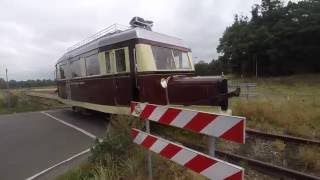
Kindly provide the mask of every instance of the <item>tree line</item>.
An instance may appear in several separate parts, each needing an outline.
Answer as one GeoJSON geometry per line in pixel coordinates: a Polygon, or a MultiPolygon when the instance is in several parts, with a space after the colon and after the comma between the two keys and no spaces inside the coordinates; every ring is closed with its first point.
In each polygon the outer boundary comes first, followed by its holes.
{"type": "Polygon", "coordinates": [[[221,72],[251,76],[258,73],[258,76],[271,76],[286,75],[302,73],[320,73],[320,0],[306,0],[302,1],[285,3],[278,0],[262,0],[260,4],[253,5],[251,12],[251,18],[239,15],[235,15],[233,24],[226,29],[219,41],[217,50],[220,55],[217,60],[213,60],[210,63],[200,62],[195,65],[197,74],[202,75],[208,75],[221,74],[221,72]]]}
{"type": "MultiPolygon", "coordinates": [[[[39,80],[30,80],[22,81],[10,80],[9,83],[9,87],[12,88],[24,88],[39,87],[48,86],[52,86],[56,84],[54,80],[46,79],[41,79],[43,80],[37,79],[39,80]]],[[[0,78],[0,89],[5,89],[7,86],[6,81],[4,79],[0,78]]]]}

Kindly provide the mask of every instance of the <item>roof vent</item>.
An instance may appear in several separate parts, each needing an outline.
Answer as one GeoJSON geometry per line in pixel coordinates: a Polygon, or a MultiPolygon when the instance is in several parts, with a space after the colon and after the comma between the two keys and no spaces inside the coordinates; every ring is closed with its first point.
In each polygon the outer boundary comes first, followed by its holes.
{"type": "Polygon", "coordinates": [[[129,24],[134,28],[137,27],[143,28],[151,31],[153,29],[151,29],[153,25],[153,21],[145,20],[143,18],[139,17],[133,17],[130,22],[129,24]]]}

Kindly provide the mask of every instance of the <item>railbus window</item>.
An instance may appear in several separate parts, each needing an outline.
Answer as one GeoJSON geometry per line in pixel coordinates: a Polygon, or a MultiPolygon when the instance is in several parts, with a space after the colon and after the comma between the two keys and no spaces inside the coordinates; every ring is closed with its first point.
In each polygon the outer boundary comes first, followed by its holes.
{"type": "Polygon", "coordinates": [[[59,72],[57,73],[58,77],[58,79],[65,79],[66,77],[66,70],[67,66],[66,65],[68,64],[61,64],[57,67],[59,68],[59,72]]]}
{"type": "Polygon", "coordinates": [[[173,55],[175,64],[177,69],[190,69],[191,67],[188,57],[187,53],[177,50],[173,50],[173,55]]]}
{"type": "Polygon", "coordinates": [[[153,55],[153,56],[155,60],[157,70],[171,70],[188,69],[192,69],[187,53],[187,52],[182,51],[173,49],[155,46],[153,46],[151,47],[153,55]]]}
{"type": "Polygon", "coordinates": [[[125,55],[125,51],[124,49],[120,49],[115,51],[116,64],[116,68],[117,72],[126,72],[126,66],[125,55]]]}
{"type": "Polygon", "coordinates": [[[111,63],[110,56],[110,52],[105,52],[105,57],[106,69],[106,73],[111,73],[111,63]]]}
{"type": "Polygon", "coordinates": [[[100,74],[100,70],[98,56],[99,55],[95,54],[90,56],[89,56],[85,58],[86,70],[86,74],[87,76],[98,75],[100,74]]]}
{"type": "Polygon", "coordinates": [[[72,61],[70,64],[71,74],[72,78],[80,77],[82,76],[81,73],[81,61],[79,60],[74,60],[76,61],[72,61]]]}

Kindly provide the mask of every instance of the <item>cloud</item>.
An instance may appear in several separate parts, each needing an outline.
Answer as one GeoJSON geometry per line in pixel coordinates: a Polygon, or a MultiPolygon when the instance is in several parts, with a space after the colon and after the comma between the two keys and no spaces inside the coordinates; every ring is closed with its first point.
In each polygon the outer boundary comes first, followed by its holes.
{"type": "Polygon", "coordinates": [[[139,16],[155,21],[154,31],[176,36],[187,41],[193,51],[193,57],[199,57],[194,60],[204,60],[209,61],[219,55],[216,52],[216,47],[222,34],[226,27],[232,23],[234,14],[243,14],[248,15],[251,7],[254,3],[259,3],[259,0],[230,0],[226,1],[220,0],[189,0],[191,1],[179,0],[174,1],[166,0],[138,0],[134,1],[130,0],[91,0],[47,1],[35,0],[31,1],[15,0],[2,0],[0,3],[0,78],[4,76],[5,67],[8,67],[9,71],[10,79],[22,80],[31,79],[53,78],[54,74],[54,65],[57,60],[65,51],[70,46],[92,34],[114,23],[118,23],[128,25],[129,20],[134,16],[139,16]]]}

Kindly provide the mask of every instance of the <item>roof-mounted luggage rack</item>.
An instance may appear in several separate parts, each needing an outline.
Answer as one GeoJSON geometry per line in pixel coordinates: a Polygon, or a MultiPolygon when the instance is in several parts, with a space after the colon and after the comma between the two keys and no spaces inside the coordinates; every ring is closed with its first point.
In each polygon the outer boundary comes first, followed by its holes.
{"type": "Polygon", "coordinates": [[[123,25],[118,24],[114,24],[102,30],[97,33],[92,35],[85,39],[81,41],[67,49],[67,52],[74,50],[91,42],[103,36],[108,36],[122,32],[126,30],[130,29],[130,27],[123,25]]]}
{"type": "Polygon", "coordinates": [[[137,17],[133,17],[129,23],[133,28],[138,27],[146,29],[150,31],[152,31],[153,21],[142,19],[144,18],[139,17],[135,16],[137,17]]]}

